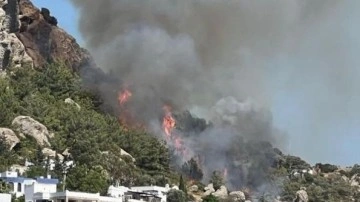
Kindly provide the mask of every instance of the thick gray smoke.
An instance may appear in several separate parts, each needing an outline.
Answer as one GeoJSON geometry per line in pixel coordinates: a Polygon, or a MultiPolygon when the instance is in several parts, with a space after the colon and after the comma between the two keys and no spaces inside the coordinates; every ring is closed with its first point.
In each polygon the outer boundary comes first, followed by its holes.
{"type": "MultiPolygon", "coordinates": [[[[206,133],[213,138],[197,139],[213,146],[226,149],[229,145],[228,140],[237,135],[245,136],[245,141],[269,141],[274,145],[284,148],[283,136],[274,128],[270,113],[262,109],[250,114],[247,103],[236,101],[249,99],[266,109],[273,105],[274,93],[289,92],[298,92],[297,97],[305,100],[302,105],[309,121],[305,127],[310,131],[317,128],[324,128],[347,115],[342,113],[332,119],[329,115],[330,110],[344,111],[333,108],[355,92],[349,90],[347,80],[353,72],[351,67],[359,63],[353,63],[354,59],[347,55],[349,42],[345,36],[347,14],[354,12],[349,7],[355,8],[356,1],[348,1],[344,2],[335,0],[320,1],[306,0],[260,0],[256,1],[228,0],[111,0],[92,1],[72,0],[81,11],[80,28],[86,44],[100,67],[116,78],[122,79],[119,85],[100,85],[104,98],[115,105],[113,95],[122,87],[127,86],[133,93],[130,109],[145,122],[152,123],[162,115],[162,107],[165,102],[180,110],[189,109],[200,116],[216,122],[232,122],[232,128],[217,128],[206,133]],[[216,137],[220,134],[219,130],[224,130],[224,138],[219,141],[216,137]],[[341,91],[341,96],[334,96],[334,91],[341,91]],[[211,110],[216,102],[218,110],[211,110]],[[290,81],[282,81],[290,75],[290,81]],[[325,97],[327,102],[324,106],[325,97]]],[[[317,154],[308,147],[319,148],[318,141],[305,140],[309,157],[317,154]]]]}

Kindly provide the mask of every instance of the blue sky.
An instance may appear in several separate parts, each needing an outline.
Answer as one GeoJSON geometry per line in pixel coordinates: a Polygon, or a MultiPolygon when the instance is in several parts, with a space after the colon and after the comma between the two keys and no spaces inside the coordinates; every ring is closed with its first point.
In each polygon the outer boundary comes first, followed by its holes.
{"type": "MultiPolygon", "coordinates": [[[[303,93],[308,93],[313,90],[312,85],[309,89],[295,88],[298,90],[285,89],[280,86],[291,86],[293,75],[287,71],[283,71],[287,73],[278,72],[274,75],[276,82],[271,83],[275,89],[280,89],[273,92],[272,110],[274,118],[275,125],[289,134],[290,138],[290,149],[293,154],[300,156],[311,163],[322,162],[327,162],[342,165],[351,165],[356,163],[360,163],[360,152],[359,148],[360,138],[360,111],[349,106],[360,105],[360,97],[356,89],[351,88],[350,96],[348,102],[343,103],[344,110],[343,119],[329,118],[328,122],[323,125],[316,126],[317,117],[310,117],[312,108],[306,108],[310,105],[303,100],[303,93]],[[321,159],[316,157],[311,152],[320,152],[321,159]],[[317,151],[315,147],[318,143],[323,151],[317,151]],[[318,137],[316,133],[322,133],[318,137]]],[[[56,1],[46,0],[33,0],[33,3],[39,8],[44,7],[49,8],[52,15],[58,19],[59,26],[75,37],[80,44],[85,45],[77,28],[78,15],[76,10],[68,0],[60,0],[56,1]]],[[[360,30],[352,25],[354,23],[351,19],[358,17],[360,18],[359,12],[355,12],[355,6],[353,11],[346,11],[356,14],[344,22],[345,28],[354,29],[348,32],[353,34],[349,40],[355,48],[348,53],[354,53],[354,58],[357,57],[360,50],[360,30]],[[348,27],[345,23],[349,23],[348,27]]],[[[281,66],[286,67],[290,66],[279,56],[278,61],[274,60],[274,66],[281,66]]],[[[318,95],[319,97],[318,103],[327,99],[332,99],[331,92],[322,97],[318,95]]],[[[299,62],[295,62],[298,66],[293,69],[302,68],[304,61],[299,62]]],[[[318,87],[323,90],[320,86],[327,83],[314,83],[313,87],[318,87]]],[[[309,82],[317,82],[319,78],[310,78],[309,82]]],[[[355,77],[360,78],[360,72],[354,72],[355,77]]],[[[289,60],[297,61],[302,59],[294,58],[289,60]]],[[[333,107],[342,107],[341,103],[337,105],[333,107]]],[[[331,116],[337,116],[337,114],[331,114],[331,116]]],[[[312,44],[304,44],[311,46],[312,44]]],[[[295,70],[292,74],[296,74],[295,70]]],[[[346,84],[351,86],[351,83],[346,84]]],[[[353,80],[349,79],[349,82],[353,80]]],[[[320,103],[319,107],[322,107],[320,103]]]]}

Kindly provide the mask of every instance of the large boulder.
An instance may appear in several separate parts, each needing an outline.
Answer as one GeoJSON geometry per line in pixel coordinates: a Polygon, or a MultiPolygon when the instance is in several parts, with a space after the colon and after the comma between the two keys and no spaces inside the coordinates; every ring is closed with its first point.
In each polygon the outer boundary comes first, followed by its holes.
{"type": "Polygon", "coordinates": [[[57,156],[60,161],[61,163],[64,159],[64,156],[60,154],[59,154],[55,151],[49,148],[44,148],[43,147],[42,152],[44,155],[44,156],[49,157],[55,159],[57,156]]]}
{"type": "Polygon", "coordinates": [[[205,191],[203,195],[206,196],[207,196],[213,193],[214,191],[215,193],[215,190],[212,183],[211,183],[205,187],[204,190],[205,191]]]}
{"type": "Polygon", "coordinates": [[[226,199],[228,196],[228,191],[226,187],[225,186],[221,186],[218,190],[215,191],[217,192],[212,193],[212,195],[218,198],[222,199],[226,199]]]}
{"type": "Polygon", "coordinates": [[[76,107],[79,111],[81,109],[80,105],[70,98],[66,98],[65,101],[65,103],[76,106],[76,107]]]}
{"type": "Polygon", "coordinates": [[[18,116],[12,121],[12,125],[14,129],[20,133],[22,135],[26,137],[27,136],[33,137],[36,141],[38,145],[43,146],[51,146],[49,142],[48,138],[52,136],[52,134],[50,134],[45,126],[32,118],[28,116],[18,116]]]}
{"type": "Polygon", "coordinates": [[[42,152],[46,157],[56,157],[56,151],[53,150],[48,148],[44,148],[43,147],[42,152]]]}
{"type": "Polygon", "coordinates": [[[51,14],[49,10],[44,8],[40,10],[34,6],[30,0],[19,0],[19,11],[22,15],[19,19],[21,23],[20,32],[17,33],[17,36],[24,45],[27,53],[33,60],[35,67],[41,67],[49,61],[63,61],[68,66],[77,71],[84,66],[90,65],[93,61],[89,53],[85,49],[81,48],[74,38],[68,34],[62,29],[56,26],[58,21],[51,14]]]}
{"type": "Polygon", "coordinates": [[[232,193],[231,191],[229,195],[231,200],[235,202],[242,202],[246,200],[246,197],[244,192],[240,191],[233,191],[232,193]]]}
{"type": "Polygon", "coordinates": [[[349,182],[351,186],[355,187],[359,187],[360,185],[360,176],[357,174],[356,174],[352,176],[349,182]]]}
{"type": "Polygon", "coordinates": [[[21,175],[22,175],[27,171],[29,167],[27,166],[20,165],[16,164],[15,164],[11,166],[9,170],[13,172],[17,172],[21,175]]]}
{"type": "Polygon", "coordinates": [[[193,185],[189,187],[188,191],[191,192],[197,192],[199,189],[197,185],[193,185]]]}
{"type": "Polygon", "coordinates": [[[305,187],[301,187],[301,189],[300,190],[296,192],[296,197],[294,201],[295,202],[307,202],[309,201],[307,191],[306,193],[306,189],[305,187]]]}
{"type": "Polygon", "coordinates": [[[7,128],[0,128],[0,138],[3,138],[9,146],[9,149],[12,150],[14,146],[16,146],[20,141],[20,140],[12,130],[7,128]]]}
{"type": "Polygon", "coordinates": [[[126,150],[121,149],[120,151],[120,155],[122,156],[126,156],[129,157],[134,163],[136,161],[134,157],[125,151],[126,150]]]}

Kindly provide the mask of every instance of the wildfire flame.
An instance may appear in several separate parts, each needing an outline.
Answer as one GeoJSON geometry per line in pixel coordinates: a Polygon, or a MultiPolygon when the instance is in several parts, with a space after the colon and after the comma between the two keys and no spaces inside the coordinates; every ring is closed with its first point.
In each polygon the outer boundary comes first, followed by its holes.
{"type": "Polygon", "coordinates": [[[169,140],[171,138],[172,134],[172,132],[175,127],[176,122],[172,115],[171,110],[172,109],[168,106],[166,104],[163,108],[163,109],[165,113],[163,120],[163,125],[162,123],[163,129],[167,139],[169,140]]]}
{"type": "MultiPolygon", "coordinates": [[[[172,108],[168,105],[164,105],[163,109],[164,113],[162,124],[162,128],[167,142],[176,149],[177,152],[181,155],[183,159],[190,159],[190,151],[185,146],[183,141],[179,135],[174,133],[174,130],[176,125],[176,121],[172,113],[172,108]]],[[[134,116],[125,106],[126,103],[128,103],[133,94],[129,89],[125,88],[125,89],[118,93],[118,102],[120,106],[121,112],[119,117],[119,121],[126,131],[131,127],[141,128],[145,128],[141,123],[140,125],[139,120],[136,120],[134,116]]]]}
{"type": "Polygon", "coordinates": [[[189,159],[190,157],[190,153],[188,149],[188,148],[185,147],[183,141],[179,135],[175,134],[173,130],[174,130],[176,125],[176,121],[173,116],[171,111],[171,107],[167,105],[166,104],[163,108],[164,112],[163,122],[162,124],[163,130],[165,134],[166,139],[170,144],[174,146],[177,152],[180,153],[183,159],[189,159]]]}
{"type": "Polygon", "coordinates": [[[127,89],[123,90],[120,94],[119,92],[118,100],[121,106],[122,106],[127,102],[128,102],[130,98],[132,95],[131,91],[130,91],[127,89]]]}
{"type": "Polygon", "coordinates": [[[125,89],[118,93],[118,102],[121,108],[120,110],[119,121],[124,128],[126,130],[130,130],[128,129],[134,127],[142,129],[143,126],[135,120],[134,119],[133,115],[127,108],[126,110],[125,104],[129,101],[132,96],[132,92],[129,89],[125,88],[125,89]]]}

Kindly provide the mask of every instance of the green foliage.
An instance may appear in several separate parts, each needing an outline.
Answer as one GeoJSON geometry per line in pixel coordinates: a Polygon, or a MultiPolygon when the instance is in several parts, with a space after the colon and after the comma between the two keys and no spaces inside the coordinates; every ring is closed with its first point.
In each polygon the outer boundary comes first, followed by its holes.
{"type": "Polygon", "coordinates": [[[213,171],[210,181],[210,183],[213,183],[213,186],[215,190],[219,189],[223,184],[224,186],[224,180],[221,172],[217,171],[213,171]]]}
{"type": "Polygon", "coordinates": [[[360,165],[356,164],[352,167],[352,168],[348,176],[349,177],[351,177],[356,174],[360,174],[360,165]]]}
{"type": "Polygon", "coordinates": [[[46,174],[46,170],[43,166],[37,165],[36,165],[29,167],[29,169],[23,174],[27,177],[32,178],[36,177],[45,176],[46,174]]]}
{"type": "Polygon", "coordinates": [[[0,183],[0,193],[9,193],[11,190],[9,186],[10,185],[5,182],[1,180],[0,183]]]}
{"type": "Polygon", "coordinates": [[[4,138],[0,138],[0,169],[3,170],[7,170],[10,166],[16,162],[15,159],[15,153],[13,151],[9,151],[9,147],[4,138]]]}
{"type": "Polygon", "coordinates": [[[314,182],[314,178],[313,175],[309,174],[310,173],[305,173],[304,176],[305,181],[308,183],[313,183],[314,182]]]}
{"type": "Polygon", "coordinates": [[[185,193],[186,195],[187,193],[186,184],[185,183],[182,175],[180,176],[179,185],[179,189],[185,193]]]}
{"type": "Polygon", "coordinates": [[[186,202],[186,196],[184,192],[180,190],[173,190],[173,189],[169,191],[167,195],[167,202],[186,202]]]}
{"type": "Polygon", "coordinates": [[[11,201],[14,202],[25,202],[25,196],[21,196],[17,198],[16,199],[15,195],[12,195],[11,201]]]}
{"type": "MultiPolygon", "coordinates": [[[[103,192],[104,187],[111,183],[119,182],[124,185],[136,185],[151,184],[164,185],[174,178],[169,166],[169,153],[165,145],[152,136],[141,131],[124,131],[120,125],[116,117],[104,113],[99,110],[99,101],[97,96],[83,88],[81,79],[68,68],[61,64],[52,64],[42,69],[36,70],[29,68],[10,69],[8,76],[0,80],[0,127],[6,127],[11,128],[11,122],[18,115],[30,116],[46,126],[50,132],[55,134],[54,138],[50,139],[51,148],[61,154],[67,148],[72,155],[72,159],[78,167],[69,170],[66,186],[77,190],[95,192],[103,192]],[[133,162],[127,156],[120,156],[121,148],[132,155],[137,160],[133,162]],[[70,98],[80,105],[80,109],[73,105],[64,102],[65,98],[70,98]],[[93,167],[99,165],[103,168],[101,172],[93,167]],[[80,175],[87,172],[95,181],[86,176],[80,175]],[[108,152],[109,156],[104,160],[103,152],[108,152]]],[[[0,141],[0,169],[5,170],[14,163],[22,163],[26,158],[36,164],[26,172],[27,176],[37,176],[46,174],[46,163],[40,149],[32,138],[27,137],[26,139],[21,139],[21,143],[11,152],[0,141]]],[[[55,170],[51,174],[61,179],[64,165],[56,159],[57,164],[55,170]]]]}
{"type": "Polygon", "coordinates": [[[303,170],[301,169],[306,169],[310,168],[310,165],[306,162],[300,158],[299,157],[291,156],[290,155],[285,157],[286,161],[285,160],[284,167],[286,168],[290,171],[294,169],[298,169],[303,170]]]}
{"type": "Polygon", "coordinates": [[[219,199],[216,197],[212,195],[207,195],[209,196],[206,196],[202,198],[203,200],[203,202],[219,202],[219,199]]]}
{"type": "Polygon", "coordinates": [[[350,184],[342,180],[340,176],[335,176],[326,178],[318,175],[319,176],[313,176],[309,180],[309,176],[304,179],[290,180],[284,183],[284,187],[282,199],[287,201],[295,198],[295,194],[301,187],[305,187],[309,197],[309,202],[329,202],[346,201],[350,201],[350,198],[355,195],[356,192],[354,188],[350,186],[350,184]]]}
{"type": "Polygon", "coordinates": [[[103,194],[106,193],[107,187],[109,186],[106,171],[102,168],[98,166],[90,168],[84,165],[78,165],[69,170],[68,177],[69,180],[66,181],[66,188],[70,190],[78,191],[82,191],[86,192],[95,193],[99,192],[103,194]]]}
{"type": "Polygon", "coordinates": [[[316,167],[320,168],[321,172],[324,173],[328,173],[333,172],[338,169],[337,166],[329,164],[323,164],[320,163],[316,164],[316,167]]]}

